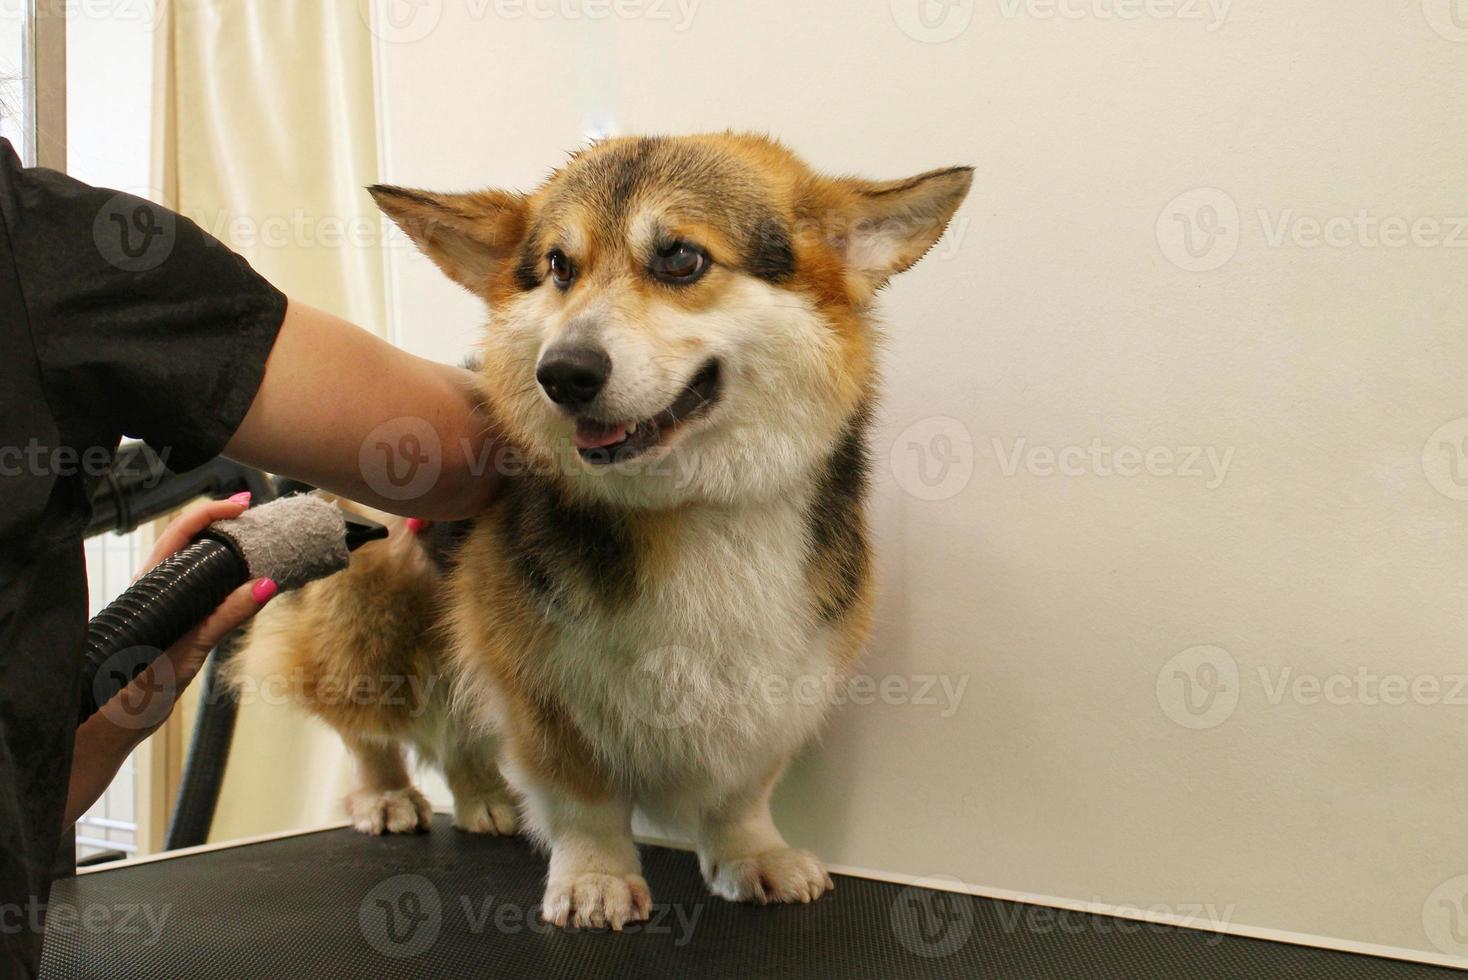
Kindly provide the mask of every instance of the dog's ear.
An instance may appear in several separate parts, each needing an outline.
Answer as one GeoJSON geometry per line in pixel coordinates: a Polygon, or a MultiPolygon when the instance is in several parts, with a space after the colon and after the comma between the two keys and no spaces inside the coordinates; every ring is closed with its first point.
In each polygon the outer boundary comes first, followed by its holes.
{"type": "Polygon", "coordinates": [[[834,181],[843,197],[844,230],[836,237],[845,257],[851,284],[867,293],[881,288],[894,276],[913,266],[940,238],[971,187],[974,172],[971,166],[933,170],[905,180],[878,182],[846,177],[834,181]]]}
{"type": "Polygon", "coordinates": [[[448,277],[473,292],[487,296],[491,276],[513,255],[526,230],[527,199],[522,195],[495,190],[458,194],[439,194],[376,184],[368,189],[377,204],[448,277]]]}

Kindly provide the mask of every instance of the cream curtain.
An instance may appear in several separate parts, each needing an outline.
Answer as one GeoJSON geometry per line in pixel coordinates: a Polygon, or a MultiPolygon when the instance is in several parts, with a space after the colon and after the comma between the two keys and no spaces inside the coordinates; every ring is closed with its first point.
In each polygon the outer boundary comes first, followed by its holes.
{"type": "MultiPolygon", "coordinates": [[[[254,267],[294,299],[328,310],[385,336],[384,276],[377,213],[364,189],[377,178],[377,146],[371,37],[352,0],[158,0],[155,45],[153,183],[169,203],[248,258],[254,267]]],[[[287,705],[251,702],[242,706],[232,754],[211,839],[231,839],[338,820],[351,769],[334,734],[287,705]]]]}
{"type": "Polygon", "coordinates": [[[383,268],[377,213],[364,189],[377,178],[377,145],[371,36],[353,0],[158,0],[156,181],[177,208],[236,249],[287,293],[385,335],[383,268]]]}

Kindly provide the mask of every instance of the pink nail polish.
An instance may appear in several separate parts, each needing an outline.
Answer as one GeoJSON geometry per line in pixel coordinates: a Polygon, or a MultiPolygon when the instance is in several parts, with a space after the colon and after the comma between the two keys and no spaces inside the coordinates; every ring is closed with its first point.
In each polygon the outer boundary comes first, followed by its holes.
{"type": "Polygon", "coordinates": [[[255,583],[251,590],[252,596],[258,604],[263,605],[276,595],[278,588],[276,582],[268,578],[262,578],[255,583]]]}
{"type": "Polygon", "coordinates": [[[249,491],[243,491],[228,498],[228,502],[248,508],[252,498],[252,493],[249,491]]]}
{"type": "Polygon", "coordinates": [[[417,535],[421,533],[428,523],[426,520],[417,518],[409,518],[406,522],[406,527],[410,534],[417,535]]]}

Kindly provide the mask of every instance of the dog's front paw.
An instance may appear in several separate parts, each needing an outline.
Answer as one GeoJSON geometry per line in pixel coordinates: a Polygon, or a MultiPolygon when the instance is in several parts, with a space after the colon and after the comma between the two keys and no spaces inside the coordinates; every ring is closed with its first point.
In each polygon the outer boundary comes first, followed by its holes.
{"type": "Polygon", "coordinates": [[[717,860],[707,877],[709,888],[717,896],[736,902],[778,903],[810,902],[835,887],[819,858],[808,851],[791,848],[778,848],[752,856],[717,860]]]}
{"type": "Polygon", "coordinates": [[[506,836],[515,835],[517,823],[517,813],[515,803],[507,797],[488,796],[479,798],[460,799],[456,797],[454,801],[454,826],[472,833],[506,836]]]}
{"type": "Polygon", "coordinates": [[[625,924],[648,920],[651,907],[651,895],[645,880],[639,875],[615,875],[596,873],[579,873],[548,881],[542,908],[542,919],[557,926],[598,927],[609,926],[619,932],[625,924]]]}
{"type": "Polygon", "coordinates": [[[431,820],[431,808],[427,800],[417,789],[410,786],[404,789],[379,791],[369,790],[354,791],[346,798],[346,808],[355,828],[360,832],[375,835],[386,833],[408,833],[429,827],[431,820]]]}

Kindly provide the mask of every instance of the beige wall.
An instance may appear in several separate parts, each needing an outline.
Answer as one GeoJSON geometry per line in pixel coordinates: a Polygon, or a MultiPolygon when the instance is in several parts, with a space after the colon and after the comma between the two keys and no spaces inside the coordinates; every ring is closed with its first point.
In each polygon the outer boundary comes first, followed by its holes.
{"type": "MultiPolygon", "coordinates": [[[[427,187],[530,186],[590,129],[636,132],[747,128],[773,131],[820,166],[890,178],[960,161],[978,166],[977,187],[945,246],[888,291],[887,401],[877,440],[877,519],[885,593],[867,671],[921,685],[930,674],[963,691],[955,702],[849,705],[779,793],[779,815],[795,839],[844,864],[1249,925],[1460,955],[1448,907],[1468,893],[1467,781],[1457,757],[1468,740],[1468,691],[1458,691],[1468,589],[1468,490],[1445,465],[1468,448],[1468,230],[1451,221],[1392,247],[1356,216],[1410,222],[1468,215],[1468,37],[1443,2],[1329,5],[1283,0],[1204,5],[1068,0],[1054,17],[1044,0],[932,3],[948,20],[923,26],[915,0],[699,1],[622,4],[643,17],[533,17],[524,4],[434,0],[383,32],[378,49],[385,178],[427,187]],[[1333,244],[1311,243],[1311,222],[1332,218],[1333,244]]],[[[475,336],[476,306],[415,255],[396,253],[388,283],[394,336],[414,350],[456,358],[475,336]]]]}

